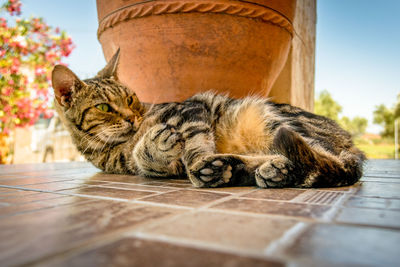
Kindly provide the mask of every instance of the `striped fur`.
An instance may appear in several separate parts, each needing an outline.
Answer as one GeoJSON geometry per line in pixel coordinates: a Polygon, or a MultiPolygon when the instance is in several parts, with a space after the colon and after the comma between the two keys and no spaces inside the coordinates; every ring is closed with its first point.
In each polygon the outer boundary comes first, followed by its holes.
{"type": "Polygon", "coordinates": [[[364,154],[353,145],[350,135],[339,127],[334,121],[286,104],[276,104],[264,99],[249,97],[239,100],[208,92],[196,95],[180,103],[170,103],[147,105],[140,103],[135,94],[118,82],[115,72],[116,68],[110,68],[110,64],[118,64],[112,61],[96,78],[81,81],[67,68],[57,66],[53,72],[53,83],[57,100],[56,106],[62,120],[69,130],[78,149],[89,161],[102,170],[112,173],[135,174],[153,177],[187,176],[196,187],[208,187],[246,185],[257,185],[261,187],[319,187],[351,185],[358,181],[362,174],[362,166],[365,159],[364,154]],[[108,104],[111,110],[105,112],[95,107],[100,104],[108,104]]]}

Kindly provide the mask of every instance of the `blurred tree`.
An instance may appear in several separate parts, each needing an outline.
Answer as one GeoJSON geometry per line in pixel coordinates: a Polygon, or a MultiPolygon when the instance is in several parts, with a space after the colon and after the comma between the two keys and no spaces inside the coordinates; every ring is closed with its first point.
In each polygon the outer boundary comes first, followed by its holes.
{"type": "Polygon", "coordinates": [[[352,119],[349,118],[345,116],[343,116],[340,120],[339,122],[341,126],[345,129],[354,137],[359,137],[363,134],[364,134],[368,125],[368,119],[357,116],[352,119]]]}
{"type": "Polygon", "coordinates": [[[400,117],[400,93],[397,97],[397,103],[391,108],[386,107],[384,104],[377,106],[373,114],[374,114],[374,123],[381,125],[384,128],[381,134],[384,137],[393,138],[394,134],[394,123],[395,119],[399,119],[400,117]]]}
{"type": "MultiPolygon", "coordinates": [[[[42,18],[34,17],[27,19],[21,19],[21,5],[20,0],[7,0],[0,8],[0,13],[3,13],[0,19],[0,140],[0,144],[5,144],[4,140],[8,140],[11,131],[16,127],[22,127],[34,124],[40,115],[51,118],[52,114],[48,108],[51,103],[49,95],[51,83],[51,70],[54,65],[61,63],[61,59],[68,56],[74,47],[71,39],[65,32],[47,25],[42,18]]],[[[0,163],[5,163],[7,158],[8,148],[4,145],[0,147],[0,163]]]]}
{"type": "Polygon", "coordinates": [[[346,130],[355,137],[358,137],[365,133],[366,129],[368,125],[368,120],[364,118],[360,117],[355,117],[351,119],[345,116],[340,118],[339,116],[342,111],[342,106],[334,100],[330,94],[327,90],[323,90],[317,97],[315,101],[314,108],[314,112],[319,115],[325,116],[336,121],[346,130]]]}
{"type": "Polygon", "coordinates": [[[332,119],[336,121],[340,120],[339,119],[339,115],[342,111],[342,107],[332,98],[330,94],[327,90],[323,90],[318,96],[319,97],[315,100],[314,107],[314,111],[315,113],[332,119]]]}

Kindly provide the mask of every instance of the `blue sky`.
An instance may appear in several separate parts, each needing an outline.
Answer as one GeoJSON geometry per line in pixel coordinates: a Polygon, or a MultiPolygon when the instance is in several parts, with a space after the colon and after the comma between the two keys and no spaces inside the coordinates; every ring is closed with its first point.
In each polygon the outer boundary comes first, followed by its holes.
{"type": "MultiPolygon", "coordinates": [[[[343,107],[343,114],[350,117],[362,116],[370,120],[368,131],[377,132],[381,129],[372,123],[372,113],[375,106],[382,103],[391,106],[395,103],[396,97],[400,92],[400,22],[398,18],[400,14],[400,0],[319,0],[317,4],[317,17],[316,72],[315,88],[316,94],[326,88],[343,107]]],[[[71,69],[82,78],[92,77],[105,63],[101,48],[96,36],[97,24],[97,13],[95,0],[22,0],[24,18],[33,15],[43,17],[48,24],[59,27],[67,31],[77,46],[69,58],[65,60],[71,69]]]]}

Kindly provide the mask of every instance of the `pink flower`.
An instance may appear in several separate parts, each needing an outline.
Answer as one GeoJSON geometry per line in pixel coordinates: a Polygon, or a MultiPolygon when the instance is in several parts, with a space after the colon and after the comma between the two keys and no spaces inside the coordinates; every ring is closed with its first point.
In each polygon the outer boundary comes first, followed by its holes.
{"type": "Polygon", "coordinates": [[[39,76],[45,74],[46,72],[44,68],[39,67],[35,69],[35,75],[39,76]]]}
{"type": "Polygon", "coordinates": [[[10,134],[10,130],[7,128],[3,128],[2,131],[5,135],[9,135],[10,134]]]}
{"type": "Polygon", "coordinates": [[[6,96],[10,96],[12,94],[13,90],[13,88],[12,87],[8,87],[3,90],[3,94],[6,96]]]}
{"type": "MultiPolygon", "coordinates": [[[[0,49],[0,59],[3,63],[0,68],[0,73],[3,78],[3,85],[0,91],[1,100],[0,105],[1,114],[0,119],[0,129],[9,124],[14,126],[21,127],[35,123],[39,116],[43,116],[47,118],[53,116],[53,111],[48,107],[50,95],[49,89],[51,82],[51,75],[49,71],[55,64],[59,64],[64,57],[68,56],[75,47],[71,38],[62,33],[58,27],[56,28],[49,27],[41,18],[33,18],[28,20],[14,19],[15,23],[13,23],[9,26],[7,20],[2,16],[0,19],[0,31],[7,33],[1,37],[1,41],[7,49],[0,49]],[[27,75],[21,72],[21,65],[32,68],[34,75],[27,75]],[[25,25],[27,30],[22,33],[16,28],[25,25]]],[[[21,7],[21,0],[6,0],[3,6],[5,10],[9,12],[11,16],[15,15],[19,15],[21,7]]]]}

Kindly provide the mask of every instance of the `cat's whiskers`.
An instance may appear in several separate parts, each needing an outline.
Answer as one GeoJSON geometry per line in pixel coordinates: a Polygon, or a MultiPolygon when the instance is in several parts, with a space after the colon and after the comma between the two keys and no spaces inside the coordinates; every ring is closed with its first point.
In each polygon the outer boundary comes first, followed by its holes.
{"type": "Polygon", "coordinates": [[[114,137],[114,136],[110,134],[107,139],[106,142],[105,141],[102,147],[101,147],[99,152],[102,152],[106,145],[107,143],[108,145],[108,140],[109,142],[110,138],[114,137]]]}
{"type": "Polygon", "coordinates": [[[81,144],[85,141],[89,142],[96,138],[96,134],[95,136],[91,136],[91,135],[85,133],[82,137],[82,138],[79,143],[78,146],[83,145],[81,144]]]}
{"type": "Polygon", "coordinates": [[[95,136],[90,140],[89,140],[87,144],[85,149],[84,149],[82,153],[84,154],[92,145],[92,143],[101,140],[99,139],[95,136]]]}
{"type": "Polygon", "coordinates": [[[107,128],[103,130],[92,137],[90,141],[90,138],[88,138],[87,148],[86,146],[85,150],[81,153],[84,153],[91,147],[94,142],[97,142],[95,147],[92,152],[91,157],[93,154],[93,153],[97,148],[98,144],[102,141],[100,137],[100,135],[104,133],[109,128],[107,128]]]}
{"type": "Polygon", "coordinates": [[[95,136],[98,136],[99,138],[97,139],[99,139],[96,144],[91,154],[91,158],[92,157],[94,152],[97,151],[97,148],[101,142],[105,143],[103,145],[107,144],[108,140],[111,135],[109,133],[107,136],[107,141],[103,141],[100,137],[101,136],[100,135],[105,133],[107,131],[112,127],[114,126],[112,125],[108,127],[107,128],[100,132],[95,136]]]}

